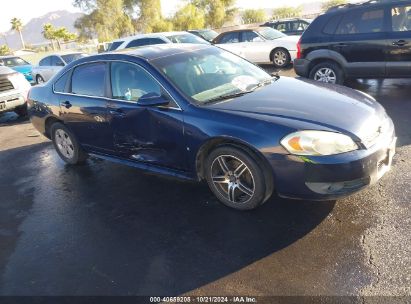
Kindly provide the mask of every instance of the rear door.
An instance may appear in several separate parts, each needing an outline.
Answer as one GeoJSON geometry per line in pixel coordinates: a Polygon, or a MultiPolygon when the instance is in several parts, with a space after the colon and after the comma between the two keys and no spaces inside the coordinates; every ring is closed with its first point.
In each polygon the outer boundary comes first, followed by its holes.
{"type": "Polygon", "coordinates": [[[269,62],[269,54],[267,42],[255,32],[251,30],[241,32],[241,42],[244,52],[244,58],[252,62],[257,63],[264,63],[269,62]]]}
{"type": "Polygon", "coordinates": [[[391,77],[407,77],[411,76],[411,3],[393,6],[390,9],[390,28],[388,40],[387,59],[387,75],[391,77]]]}
{"type": "Polygon", "coordinates": [[[364,9],[358,9],[347,12],[343,17],[338,27],[334,36],[334,41],[329,48],[339,53],[345,58],[348,63],[346,68],[347,76],[364,77],[380,77],[385,75],[386,66],[385,61],[385,56],[387,44],[387,33],[386,33],[387,19],[386,8],[368,8],[364,9]]]}
{"type": "Polygon", "coordinates": [[[67,93],[58,94],[62,119],[67,126],[72,131],[83,146],[89,151],[106,152],[110,147],[110,142],[108,125],[107,120],[107,109],[106,86],[108,68],[106,62],[96,62],[84,64],[74,68],[71,72],[71,82],[68,84],[67,93]]]}

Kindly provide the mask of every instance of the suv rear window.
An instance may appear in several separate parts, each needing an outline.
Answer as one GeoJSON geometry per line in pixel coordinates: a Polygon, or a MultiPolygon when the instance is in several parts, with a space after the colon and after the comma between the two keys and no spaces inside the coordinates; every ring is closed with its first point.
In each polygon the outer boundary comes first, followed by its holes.
{"type": "Polygon", "coordinates": [[[336,34],[344,35],[383,32],[384,16],[384,9],[377,9],[375,10],[359,10],[346,13],[344,17],[337,30],[336,34]]]}

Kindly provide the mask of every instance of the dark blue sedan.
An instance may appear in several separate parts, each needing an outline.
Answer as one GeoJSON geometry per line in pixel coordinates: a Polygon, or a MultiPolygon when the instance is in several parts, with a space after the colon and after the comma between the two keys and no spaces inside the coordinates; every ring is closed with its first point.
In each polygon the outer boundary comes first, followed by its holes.
{"type": "Polygon", "coordinates": [[[237,56],[213,46],[203,45],[159,45],[83,58],[68,65],[46,84],[32,88],[29,95],[29,108],[32,123],[39,131],[52,140],[60,157],[69,164],[83,163],[89,154],[153,172],[193,180],[206,180],[216,197],[226,205],[238,209],[253,209],[265,202],[274,192],[283,197],[318,200],[333,199],[353,193],[376,181],[390,168],[396,141],[393,123],[381,105],[368,95],[347,88],[269,75],[260,68],[237,56]]]}

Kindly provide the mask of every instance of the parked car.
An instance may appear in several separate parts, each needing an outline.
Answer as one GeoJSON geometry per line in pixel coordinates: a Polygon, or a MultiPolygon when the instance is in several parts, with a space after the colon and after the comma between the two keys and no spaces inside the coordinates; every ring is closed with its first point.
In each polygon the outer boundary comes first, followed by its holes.
{"type": "Polygon", "coordinates": [[[270,27],[283,33],[287,35],[302,35],[302,34],[306,29],[312,21],[311,19],[292,18],[290,19],[282,19],[270,21],[267,22],[260,26],[266,27],[270,27]]]}
{"type": "Polygon", "coordinates": [[[346,78],[384,78],[411,77],[411,1],[387,1],[385,2],[369,2],[362,4],[355,4],[336,7],[315,19],[302,36],[299,45],[298,59],[295,60],[294,65],[295,70],[298,75],[324,82],[342,84],[346,78]]]}
{"type": "Polygon", "coordinates": [[[22,74],[10,68],[4,66],[0,66],[0,113],[11,111],[13,111],[20,116],[24,116],[27,115],[27,96],[31,86],[30,84],[22,74]]]}
{"type": "Polygon", "coordinates": [[[215,38],[219,35],[218,34],[217,32],[213,30],[209,30],[205,29],[206,30],[189,30],[188,32],[197,36],[204,39],[205,40],[209,42],[212,42],[214,38],[215,38]]]}
{"type": "Polygon", "coordinates": [[[32,76],[37,84],[42,83],[49,80],[49,79],[66,65],[78,59],[88,56],[88,54],[82,53],[70,53],[66,54],[57,54],[48,56],[41,59],[38,65],[32,68],[32,76]]]}
{"type": "Polygon", "coordinates": [[[16,71],[22,74],[23,74],[27,81],[31,83],[33,82],[33,79],[31,74],[32,66],[30,63],[21,58],[17,56],[0,56],[0,66],[5,66],[11,68],[16,71]]]}
{"type": "Polygon", "coordinates": [[[108,50],[109,51],[119,50],[127,48],[138,47],[149,45],[161,44],[172,43],[183,43],[204,44],[208,44],[208,42],[201,38],[197,36],[187,32],[162,32],[164,33],[141,34],[133,36],[123,38],[119,39],[113,41],[108,50]]]}
{"type": "Polygon", "coordinates": [[[366,94],[347,88],[284,77],[273,77],[255,65],[231,53],[210,45],[175,44],[150,46],[121,52],[102,54],[83,58],[66,66],[47,83],[32,88],[29,94],[29,105],[31,120],[36,129],[52,140],[59,156],[69,164],[82,163],[89,154],[152,172],[192,180],[206,180],[211,190],[222,203],[237,209],[252,209],[264,203],[275,191],[282,197],[313,199],[333,199],[351,194],[375,182],[390,168],[396,141],[393,123],[382,106],[366,94]]]}
{"type": "Polygon", "coordinates": [[[236,54],[254,63],[262,64],[273,63],[276,68],[283,68],[289,65],[296,58],[297,52],[297,43],[300,37],[296,36],[288,36],[274,29],[266,27],[257,27],[254,28],[235,30],[222,33],[213,40],[214,44],[220,47],[236,54]]]}

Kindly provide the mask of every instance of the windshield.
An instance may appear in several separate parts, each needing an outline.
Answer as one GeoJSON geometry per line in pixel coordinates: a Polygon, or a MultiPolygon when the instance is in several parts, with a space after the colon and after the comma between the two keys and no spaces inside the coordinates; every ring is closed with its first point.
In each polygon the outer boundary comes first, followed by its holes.
{"type": "Polygon", "coordinates": [[[193,101],[198,104],[204,104],[212,100],[231,95],[244,93],[255,88],[259,84],[264,81],[271,80],[271,76],[258,67],[239,57],[216,47],[212,47],[195,51],[177,54],[153,60],[152,64],[165,74],[168,79],[186,95],[192,98],[193,101]]]}
{"type": "Polygon", "coordinates": [[[218,36],[218,33],[212,30],[210,30],[201,32],[200,33],[204,38],[205,39],[209,41],[213,40],[214,38],[218,36]]]}
{"type": "Polygon", "coordinates": [[[258,31],[260,35],[264,38],[268,40],[274,40],[283,37],[288,36],[276,30],[271,28],[265,27],[267,28],[263,28],[258,31]]]}
{"type": "Polygon", "coordinates": [[[81,53],[77,53],[75,54],[69,54],[60,56],[64,59],[63,60],[68,64],[71,63],[71,62],[81,58],[83,58],[89,55],[81,53]]]}
{"type": "Polygon", "coordinates": [[[174,43],[184,43],[203,44],[209,44],[206,41],[192,34],[186,33],[188,34],[179,34],[175,35],[167,36],[168,39],[174,43]]]}
{"type": "Polygon", "coordinates": [[[124,41],[115,41],[111,43],[110,46],[109,46],[107,51],[113,51],[117,49],[120,45],[124,43],[124,41]]]}
{"type": "Polygon", "coordinates": [[[0,58],[0,64],[1,64],[8,67],[13,67],[18,66],[29,65],[29,63],[21,58],[19,57],[11,57],[9,58],[0,58]]]}

